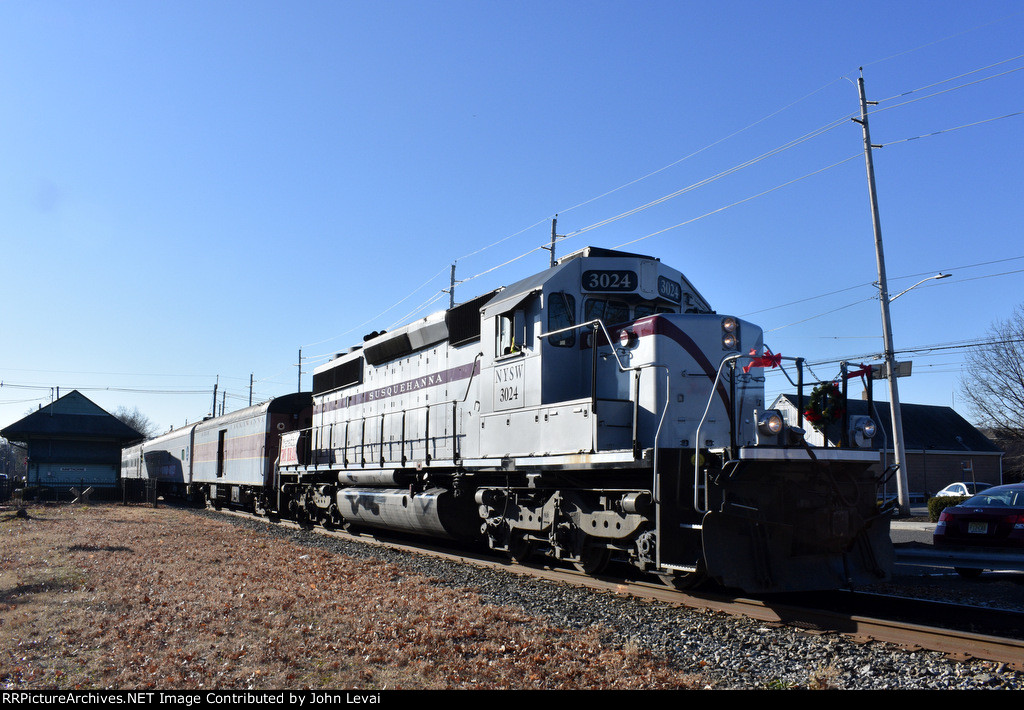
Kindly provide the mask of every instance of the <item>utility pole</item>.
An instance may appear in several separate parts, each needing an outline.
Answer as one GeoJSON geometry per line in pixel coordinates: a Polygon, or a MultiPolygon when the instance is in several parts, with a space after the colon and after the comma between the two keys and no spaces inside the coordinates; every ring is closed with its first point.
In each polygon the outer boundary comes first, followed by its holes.
{"type": "Polygon", "coordinates": [[[555,247],[557,236],[556,232],[557,218],[557,215],[552,219],[550,247],[542,247],[550,252],[549,268],[553,268],[556,264],[555,247]]]}
{"type": "Polygon", "coordinates": [[[216,416],[217,404],[217,392],[219,381],[219,376],[218,374],[213,391],[213,400],[211,412],[211,416],[216,416]]]}
{"type": "Polygon", "coordinates": [[[253,374],[252,372],[250,376],[249,399],[249,406],[251,407],[252,405],[253,389],[253,374]]]}
{"type": "Polygon", "coordinates": [[[298,386],[297,393],[302,391],[301,381],[302,375],[302,362],[301,347],[298,352],[298,386]]]}
{"type": "Polygon", "coordinates": [[[454,308],[455,304],[455,298],[454,294],[456,285],[461,282],[456,280],[455,275],[457,262],[455,262],[451,265],[450,274],[450,288],[441,290],[442,293],[449,293],[449,309],[454,308]]]}
{"type": "Polygon", "coordinates": [[[897,468],[897,492],[900,517],[909,516],[908,479],[900,402],[898,393],[897,378],[887,283],[872,156],[872,148],[882,146],[872,146],[870,138],[867,107],[878,103],[866,101],[864,80],[862,73],[858,80],[861,109],[861,119],[852,119],[862,125],[865,152],[878,275],[878,285],[883,329],[884,359],[887,371],[895,461],[897,468]]]}

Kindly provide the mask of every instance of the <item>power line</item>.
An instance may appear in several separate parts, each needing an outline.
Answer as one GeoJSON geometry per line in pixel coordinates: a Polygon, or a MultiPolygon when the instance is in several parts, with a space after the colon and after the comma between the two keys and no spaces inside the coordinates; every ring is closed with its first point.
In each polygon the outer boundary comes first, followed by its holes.
{"type": "MultiPolygon", "coordinates": [[[[997,345],[1024,343],[1024,338],[980,338],[952,343],[919,346],[897,349],[894,354],[904,355],[954,351],[997,345]]],[[[878,359],[878,353],[868,353],[858,355],[821,360],[809,363],[809,365],[820,365],[833,364],[845,361],[857,361],[878,359]]]]}
{"type": "MultiPolygon", "coordinates": [[[[848,114],[756,157],[658,198],[579,229],[560,238],[568,239],[629,217],[747,168],[845,124],[852,115],[848,114]]],[[[837,79],[756,121],[673,162],[589,199],[557,212],[563,214],[603,198],[671,168],[769,119],[827,88],[837,79]]],[[[763,195],[838,165],[857,156],[853,156],[830,166],[692,219],[619,245],[626,246],[677,228],[763,195]]],[[[990,65],[898,94],[884,101],[911,95],[921,91],[1014,61],[1024,56],[1020,55],[990,65]]],[[[367,321],[338,335],[310,344],[329,342],[368,325],[410,298],[417,292],[443,274],[443,269],[407,296],[367,321]]],[[[908,101],[875,110],[887,110],[986,81],[1018,71],[1019,67],[908,101]]],[[[499,264],[462,280],[458,283],[465,283],[482,277],[548,247],[540,245],[499,264]]],[[[460,260],[479,254],[526,232],[551,219],[546,217],[525,228],[466,254],[460,260]]],[[[981,121],[894,142],[898,143],[936,135],[1017,115],[1011,114],[997,118],[981,121]]],[[[437,294],[432,296],[397,323],[401,323],[437,300],[437,294]]]]}
{"type": "Polygon", "coordinates": [[[974,122],[951,128],[941,130],[913,137],[888,142],[879,147],[885,147],[897,144],[934,136],[950,132],[991,122],[1024,114],[1024,110],[997,117],[974,122]]]}
{"type": "Polygon", "coordinates": [[[730,139],[779,114],[818,93],[841,79],[835,79],[795,101],[736,131],[695,151],[669,164],[590,199],[584,201],[564,210],[559,211],[560,215],[577,208],[593,202],[662,172],[704,152],[730,139]]]}
{"type": "MultiPolygon", "coordinates": [[[[834,79],[817,89],[736,131],[662,167],[622,184],[617,187],[569,207],[559,210],[554,214],[563,214],[608,196],[682,163],[768,120],[819,93],[840,79],[834,79]]],[[[638,212],[726,176],[743,168],[747,164],[737,166],[685,188],[672,195],[665,196],[622,215],[616,216],[577,231],[569,236],[575,236],[638,212]]],[[[847,115],[828,124],[748,162],[751,165],[846,123],[847,115]]],[[[308,347],[331,341],[370,324],[406,300],[442,274],[442,270],[404,298],[376,316],[338,335],[303,346],[308,347]]],[[[476,255],[549,221],[549,216],[525,228],[460,257],[457,262],[476,255]]],[[[539,246],[491,268],[459,281],[463,283],[479,278],[528,256],[545,247],[539,246]]],[[[422,305],[414,313],[421,309],[422,305]]]]}
{"type": "Polygon", "coordinates": [[[850,117],[847,115],[842,118],[829,123],[760,155],[730,168],[654,200],[570,233],[565,238],[573,237],[633,215],[728,176],[772,157],[845,124],[850,117]]]}
{"type": "MultiPolygon", "coordinates": [[[[416,293],[421,290],[443,273],[445,269],[442,269],[407,295],[378,314],[360,325],[355,326],[344,332],[326,339],[305,345],[302,347],[311,347],[335,340],[368,325],[392,310],[410,298],[416,293]]],[[[312,356],[315,358],[319,356],[312,356]]]]}
{"type": "Polygon", "coordinates": [[[900,93],[878,101],[879,104],[932,88],[936,86],[963,78],[1019,59],[1024,58],[1024,55],[1019,55],[958,75],[914,89],[900,93]]]}
{"type": "Polygon", "coordinates": [[[828,311],[804,318],[800,320],[781,326],[763,331],[764,334],[770,333],[810,321],[860,304],[870,301],[876,300],[878,296],[873,296],[868,298],[863,299],[832,309],[828,311]]]}
{"type": "Polygon", "coordinates": [[[1001,23],[1018,16],[1023,13],[1019,12],[971,28],[913,48],[870,62],[862,66],[871,66],[913,53],[934,45],[939,44],[964,35],[972,33],[989,26],[1001,23]]]}
{"type": "MultiPolygon", "coordinates": [[[[892,277],[888,280],[893,281],[905,280],[933,274],[939,272],[965,271],[964,270],[1024,259],[1024,255],[1005,258],[965,265],[960,265],[892,277]]],[[[873,282],[866,282],[813,296],[810,296],[786,303],[749,312],[740,315],[745,318],[754,315],[835,295],[867,286],[874,286],[873,282]]],[[[972,281],[1019,273],[1024,270],[1015,270],[966,278],[959,277],[955,280],[921,286],[925,288],[947,286],[972,281]]]]}
{"type": "Polygon", "coordinates": [[[1024,66],[981,79],[976,81],[970,82],[946,89],[914,99],[881,108],[877,108],[871,111],[869,115],[874,116],[875,114],[901,107],[937,96],[981,83],[992,79],[997,78],[1023,70],[1024,66]]]}
{"type": "Polygon", "coordinates": [[[861,156],[856,154],[837,162],[775,186],[759,193],[747,197],[696,217],[616,246],[616,249],[624,247],[681,227],[755,199],[836,167],[861,156]]]}
{"type": "MultiPolygon", "coordinates": [[[[567,239],[610,224],[663,203],[756,164],[845,124],[850,117],[849,113],[842,118],[826,124],[778,147],[726,170],[656,199],[574,231],[560,238],[567,239]]],[[[752,196],[692,219],[619,245],[615,248],[620,248],[680,227],[716,213],[769,193],[780,188],[842,164],[860,155],[849,158],[752,196]]],[[[1018,71],[1022,68],[1017,68],[915,99],[874,111],[887,110],[986,81],[1018,71]]],[[[1018,112],[995,118],[980,121],[890,143],[893,144],[932,136],[1019,115],[1024,112],[1018,112]]],[[[468,281],[491,272],[525,257],[544,247],[539,246],[512,259],[481,273],[463,280],[468,281]]],[[[933,86],[970,75],[1019,58],[1015,57],[1004,61],[929,85],[933,86]]],[[[924,87],[903,93],[897,96],[909,95],[929,87],[924,87]]],[[[633,183],[631,182],[603,194],[607,195],[633,183]]],[[[673,163],[644,177],[650,176],[675,164],[673,163]]],[[[702,151],[697,151],[690,156],[695,155],[702,151]]],[[[563,209],[560,213],[568,211],[563,209]]]]}

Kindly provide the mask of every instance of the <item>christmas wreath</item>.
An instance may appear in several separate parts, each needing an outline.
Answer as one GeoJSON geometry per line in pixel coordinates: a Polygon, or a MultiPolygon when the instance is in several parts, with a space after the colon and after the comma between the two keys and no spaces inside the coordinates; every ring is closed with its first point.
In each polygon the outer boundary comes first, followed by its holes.
{"type": "Polygon", "coordinates": [[[804,418],[818,430],[823,432],[826,426],[840,420],[845,411],[846,403],[838,384],[834,382],[826,382],[818,385],[811,393],[809,402],[804,412],[804,418]]]}

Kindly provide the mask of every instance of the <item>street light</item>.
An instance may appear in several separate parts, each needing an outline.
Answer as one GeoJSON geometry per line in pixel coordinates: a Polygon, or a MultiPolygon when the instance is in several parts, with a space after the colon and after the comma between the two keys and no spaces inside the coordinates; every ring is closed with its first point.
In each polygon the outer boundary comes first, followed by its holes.
{"type": "MultiPolygon", "coordinates": [[[[925,282],[932,280],[948,278],[952,274],[945,274],[939,273],[939,274],[928,277],[916,283],[910,287],[889,298],[889,303],[925,282]]],[[[879,286],[876,281],[876,286],[879,286]]]]}
{"type": "Polygon", "coordinates": [[[909,515],[909,479],[906,464],[906,455],[904,443],[901,409],[898,391],[896,365],[889,306],[892,301],[927,281],[949,277],[949,274],[938,274],[922,280],[892,297],[888,297],[884,277],[884,263],[879,251],[879,256],[881,280],[875,284],[879,288],[882,307],[884,358],[890,401],[894,456],[897,469],[897,493],[901,517],[909,515]]]}

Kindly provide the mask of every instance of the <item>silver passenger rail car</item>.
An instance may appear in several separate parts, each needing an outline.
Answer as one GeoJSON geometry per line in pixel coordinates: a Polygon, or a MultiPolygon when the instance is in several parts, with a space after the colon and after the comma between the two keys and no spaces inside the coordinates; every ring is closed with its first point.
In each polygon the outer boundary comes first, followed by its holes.
{"type": "Polygon", "coordinates": [[[141,478],[155,485],[157,494],[183,499],[188,496],[191,479],[191,462],[192,458],[194,425],[187,425],[145,441],[141,444],[142,454],[141,478]]]}
{"type": "Polygon", "coordinates": [[[137,444],[123,448],[121,454],[120,477],[124,482],[138,481],[142,479],[143,469],[143,461],[142,457],[143,449],[142,442],[137,444]]]}
{"type": "Polygon", "coordinates": [[[236,506],[263,512],[279,512],[278,482],[276,477],[281,435],[310,426],[312,402],[310,392],[299,392],[286,395],[221,416],[207,419],[195,425],[192,471],[192,488],[213,507],[236,506]]]}

